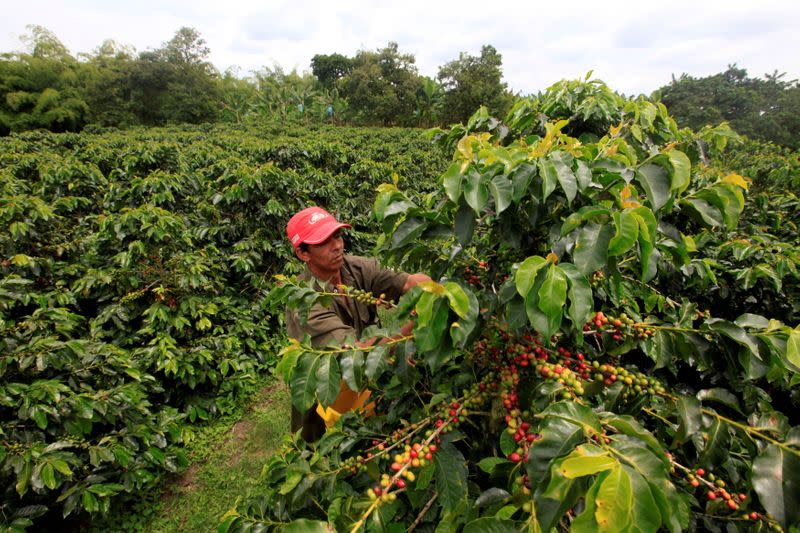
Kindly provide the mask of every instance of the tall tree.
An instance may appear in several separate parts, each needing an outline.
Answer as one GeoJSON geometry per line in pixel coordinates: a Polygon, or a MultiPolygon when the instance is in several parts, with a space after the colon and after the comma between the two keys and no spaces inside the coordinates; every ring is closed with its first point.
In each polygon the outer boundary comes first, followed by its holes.
{"type": "Polygon", "coordinates": [[[438,79],[444,88],[444,114],[443,119],[447,122],[464,122],[483,104],[493,116],[503,116],[512,103],[512,97],[507,88],[507,84],[502,81],[502,56],[492,45],[484,45],[479,56],[475,56],[462,52],[458,59],[447,63],[438,70],[438,79]]]}
{"type": "Polygon", "coordinates": [[[342,88],[349,103],[351,115],[360,123],[379,125],[413,125],[417,94],[424,83],[416,68],[414,54],[400,54],[397,42],[390,42],[386,47],[375,52],[369,51],[359,51],[354,59],[354,65],[350,74],[342,79],[342,88]]]}
{"type": "Polygon", "coordinates": [[[133,47],[122,45],[108,38],[91,53],[82,55],[85,64],[84,91],[89,109],[86,122],[106,126],[130,126],[138,122],[131,105],[131,76],[136,59],[136,52],[133,47]]]}
{"type": "Polygon", "coordinates": [[[312,57],[311,64],[312,72],[316,77],[324,88],[329,90],[334,88],[337,81],[348,75],[352,71],[354,60],[341,54],[335,53],[330,55],[318,54],[312,57]]]}
{"type": "Polygon", "coordinates": [[[195,29],[183,27],[177,31],[174,37],[159,49],[141,53],[132,70],[131,77],[131,94],[133,109],[140,121],[145,124],[179,123],[183,122],[194,123],[213,121],[218,117],[221,108],[219,95],[218,74],[207,58],[209,51],[199,33],[195,29]]]}
{"type": "Polygon", "coordinates": [[[0,134],[39,128],[61,131],[79,130],[85,123],[88,107],[83,97],[81,85],[81,64],[72,56],[54,34],[41,26],[28,26],[29,34],[22,38],[29,51],[0,55],[0,134]]]}

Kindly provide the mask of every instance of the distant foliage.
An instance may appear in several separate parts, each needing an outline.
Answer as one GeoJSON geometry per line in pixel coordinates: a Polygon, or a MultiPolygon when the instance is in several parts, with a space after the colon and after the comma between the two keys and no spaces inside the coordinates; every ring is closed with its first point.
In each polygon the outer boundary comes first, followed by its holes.
{"type": "Polygon", "coordinates": [[[785,75],[775,72],[762,78],[749,77],[746,70],[733,64],[725,72],[702,78],[695,78],[685,74],[655,92],[654,97],[660,99],[670,110],[679,126],[687,126],[697,131],[706,125],[716,125],[726,121],[739,133],[748,137],[796,149],[800,148],[800,85],[797,80],[785,80],[785,75]]]}

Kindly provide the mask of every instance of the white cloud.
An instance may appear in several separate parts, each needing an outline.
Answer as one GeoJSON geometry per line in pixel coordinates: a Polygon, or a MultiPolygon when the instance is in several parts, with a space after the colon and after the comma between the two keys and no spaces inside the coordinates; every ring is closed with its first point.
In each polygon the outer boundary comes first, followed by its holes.
{"type": "Polygon", "coordinates": [[[401,51],[414,54],[421,74],[435,76],[439,67],[462,52],[478,55],[483,44],[492,44],[503,56],[505,78],[511,89],[524,94],[541,90],[561,78],[577,78],[591,69],[614,89],[627,94],[650,92],[684,72],[697,76],[715,74],[734,62],[754,76],[777,69],[788,73],[788,78],[800,78],[800,34],[794,27],[800,18],[800,3],[775,0],[749,1],[715,0],[697,1],[675,0],[669,3],[581,0],[544,3],[518,0],[499,2],[434,2],[430,0],[325,2],[321,0],[211,0],[179,1],[143,0],[126,4],[96,0],[78,0],[68,4],[51,0],[16,5],[0,21],[0,52],[20,49],[19,36],[28,24],[39,24],[53,31],[74,54],[91,51],[107,38],[135,46],[139,51],[160,46],[182,26],[194,27],[202,34],[212,52],[210,59],[221,70],[238,65],[243,73],[277,63],[285,69],[309,70],[311,57],[319,53],[355,54],[359,49],[376,49],[396,40],[401,51]]]}

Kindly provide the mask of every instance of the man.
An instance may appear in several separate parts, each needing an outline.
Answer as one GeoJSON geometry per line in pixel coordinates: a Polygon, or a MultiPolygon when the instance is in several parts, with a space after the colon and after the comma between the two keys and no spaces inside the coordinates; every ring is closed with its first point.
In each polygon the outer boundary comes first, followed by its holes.
{"type": "MultiPolygon", "coordinates": [[[[329,289],[342,285],[370,292],[387,300],[396,301],[403,294],[419,283],[430,279],[427,275],[400,273],[382,268],[376,260],[357,256],[345,255],[341,231],[352,226],[336,220],[330,213],[319,207],[309,207],[295,214],[287,224],[287,235],[293,246],[297,257],[307,265],[299,279],[306,281],[315,280],[318,288],[324,283],[329,289]]],[[[334,298],[330,308],[316,303],[310,310],[306,324],[301,325],[295,312],[287,309],[286,322],[289,337],[301,340],[308,334],[314,347],[326,346],[333,340],[342,343],[347,339],[360,339],[361,334],[368,326],[379,323],[376,308],[353,298],[334,298]]],[[[318,440],[325,431],[325,423],[315,406],[302,415],[292,406],[292,432],[302,427],[302,435],[305,440],[311,442],[318,440]]],[[[351,391],[343,382],[340,393],[332,407],[340,412],[358,404],[361,398],[358,392],[351,391]]],[[[370,344],[375,341],[367,340],[363,344],[370,344]]]]}

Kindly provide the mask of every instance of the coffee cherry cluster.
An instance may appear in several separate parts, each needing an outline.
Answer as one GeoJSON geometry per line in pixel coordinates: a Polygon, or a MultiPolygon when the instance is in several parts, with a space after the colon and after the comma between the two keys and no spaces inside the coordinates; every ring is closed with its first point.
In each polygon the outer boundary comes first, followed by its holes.
{"type": "Polygon", "coordinates": [[[651,324],[638,323],[623,313],[617,318],[606,316],[602,311],[598,311],[583,327],[583,332],[589,334],[593,333],[597,337],[601,337],[603,333],[607,333],[615,341],[620,342],[629,337],[637,339],[646,339],[655,334],[651,324]]]}
{"type": "MultiPolygon", "coordinates": [[[[711,472],[707,472],[704,468],[699,467],[692,470],[676,463],[670,454],[669,456],[673,467],[673,472],[679,469],[685,473],[685,480],[690,487],[704,492],[704,496],[711,506],[717,512],[724,509],[731,511],[738,511],[751,501],[745,493],[729,490],[726,482],[711,472]]],[[[753,510],[740,516],[742,520],[760,520],[768,521],[768,517],[753,510]]],[[[776,526],[780,529],[779,525],[773,522],[772,527],[776,526]]]]}
{"type": "Polygon", "coordinates": [[[488,263],[482,260],[477,262],[477,267],[466,266],[464,269],[463,278],[471,285],[476,286],[480,286],[484,280],[486,274],[488,270],[488,263]]]}
{"type": "Polygon", "coordinates": [[[392,303],[386,300],[386,295],[383,293],[376,297],[372,292],[366,290],[354,288],[343,284],[337,285],[337,290],[342,293],[358,302],[368,305],[391,307],[392,303]]]}
{"type": "Polygon", "coordinates": [[[460,399],[454,399],[439,406],[434,416],[426,422],[410,424],[405,430],[401,429],[395,430],[392,435],[383,441],[373,440],[372,446],[365,457],[351,458],[344,462],[344,468],[349,468],[353,475],[362,472],[366,462],[386,456],[390,456],[391,460],[389,467],[391,474],[387,473],[382,474],[380,482],[369,488],[366,493],[374,505],[394,501],[398,492],[404,490],[408,484],[416,480],[415,470],[425,467],[433,458],[441,441],[440,435],[464,421],[469,414],[471,408],[484,404],[489,398],[487,383],[495,377],[491,373],[486,375],[481,382],[473,384],[460,399]],[[413,436],[432,422],[433,427],[425,430],[420,439],[413,436]]]}

